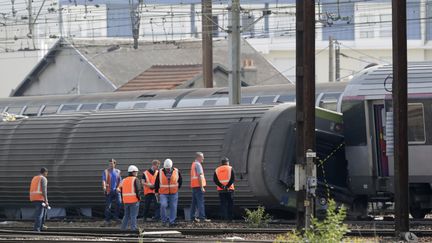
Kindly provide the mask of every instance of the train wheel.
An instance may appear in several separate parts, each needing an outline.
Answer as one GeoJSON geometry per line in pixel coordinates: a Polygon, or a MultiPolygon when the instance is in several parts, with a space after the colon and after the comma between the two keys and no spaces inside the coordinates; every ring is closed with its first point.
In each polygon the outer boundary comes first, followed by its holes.
{"type": "Polygon", "coordinates": [[[410,212],[411,216],[415,219],[424,219],[426,215],[430,212],[430,209],[413,208],[410,208],[410,212]]]}

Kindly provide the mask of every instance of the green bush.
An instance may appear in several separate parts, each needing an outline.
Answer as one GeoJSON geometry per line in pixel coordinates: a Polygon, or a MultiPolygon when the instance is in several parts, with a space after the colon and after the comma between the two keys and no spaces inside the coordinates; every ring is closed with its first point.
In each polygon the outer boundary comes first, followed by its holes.
{"type": "Polygon", "coordinates": [[[267,226],[271,219],[271,217],[266,213],[265,212],[265,207],[261,206],[260,206],[255,210],[251,210],[247,209],[245,210],[246,214],[246,217],[244,217],[245,221],[252,227],[260,227],[267,226]]]}
{"type": "Polygon", "coordinates": [[[275,243],[290,242],[297,242],[320,243],[324,242],[326,243],[341,242],[344,236],[348,231],[348,226],[342,222],[346,216],[346,210],[343,206],[338,210],[335,200],[329,200],[325,220],[320,221],[316,218],[311,218],[311,225],[310,229],[306,229],[303,233],[296,231],[288,232],[287,234],[278,236],[275,241],[275,243]]]}

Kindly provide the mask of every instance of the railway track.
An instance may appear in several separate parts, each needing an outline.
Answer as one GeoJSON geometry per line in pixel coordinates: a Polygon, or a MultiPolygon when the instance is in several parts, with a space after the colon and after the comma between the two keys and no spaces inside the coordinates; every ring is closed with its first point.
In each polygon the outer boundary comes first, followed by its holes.
{"type": "MultiPolygon", "coordinates": [[[[155,234],[144,236],[147,238],[176,238],[188,236],[211,236],[222,235],[245,234],[270,234],[272,235],[283,234],[293,229],[291,228],[169,228],[168,231],[173,232],[179,232],[179,234],[165,233],[159,229],[150,228],[150,229],[143,228],[141,232],[148,233],[152,232],[155,234]]],[[[37,235],[52,236],[58,236],[58,235],[74,237],[109,237],[130,238],[137,237],[140,235],[138,231],[122,231],[116,228],[95,228],[87,227],[71,228],[50,228],[46,231],[40,233],[37,235]]],[[[371,229],[365,228],[359,228],[357,229],[351,228],[347,235],[350,236],[393,236],[395,231],[392,229],[385,229],[375,228],[371,229]]],[[[32,231],[21,228],[0,229],[0,236],[8,234],[23,235],[32,235],[36,234],[32,231]]],[[[410,231],[421,237],[432,237],[432,230],[418,229],[414,229],[410,231]]]]}

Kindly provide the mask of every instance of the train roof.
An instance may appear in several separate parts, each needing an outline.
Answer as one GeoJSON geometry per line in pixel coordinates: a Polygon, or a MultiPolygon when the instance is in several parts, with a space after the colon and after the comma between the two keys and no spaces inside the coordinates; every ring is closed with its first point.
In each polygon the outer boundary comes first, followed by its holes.
{"type": "MultiPolygon", "coordinates": [[[[355,76],[347,86],[344,93],[344,99],[386,99],[391,98],[393,75],[392,73],[393,65],[377,65],[364,70],[355,76]]],[[[410,62],[408,65],[408,93],[410,97],[429,96],[432,94],[432,83],[430,80],[432,76],[432,62],[410,62]]]]}

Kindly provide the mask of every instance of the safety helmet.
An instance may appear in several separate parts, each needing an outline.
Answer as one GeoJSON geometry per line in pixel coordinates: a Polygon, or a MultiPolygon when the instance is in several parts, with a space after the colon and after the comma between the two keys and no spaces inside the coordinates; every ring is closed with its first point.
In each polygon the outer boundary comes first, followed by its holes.
{"type": "Polygon", "coordinates": [[[167,169],[172,167],[173,163],[171,159],[166,159],[164,162],[164,168],[166,168],[167,169]]]}
{"type": "Polygon", "coordinates": [[[137,167],[134,165],[130,165],[128,168],[128,172],[138,172],[139,171],[137,167]]]}

